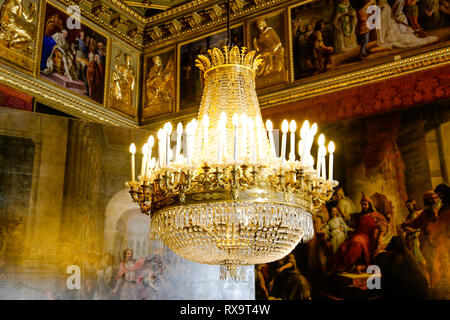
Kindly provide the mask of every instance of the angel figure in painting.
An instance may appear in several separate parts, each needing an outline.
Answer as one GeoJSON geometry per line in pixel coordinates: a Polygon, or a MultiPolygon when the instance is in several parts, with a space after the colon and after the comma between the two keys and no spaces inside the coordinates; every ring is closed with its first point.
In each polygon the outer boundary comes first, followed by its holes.
{"type": "Polygon", "coordinates": [[[35,29],[34,22],[36,14],[36,5],[31,2],[26,10],[21,0],[6,0],[0,8],[0,42],[4,43],[8,47],[17,50],[28,50],[33,39],[34,29],[35,29]]]}
{"type": "Polygon", "coordinates": [[[269,27],[264,19],[257,20],[256,26],[259,32],[259,35],[253,39],[253,45],[257,52],[257,53],[261,55],[261,59],[263,60],[256,73],[258,77],[259,76],[266,76],[275,73],[279,73],[285,71],[284,50],[285,50],[283,46],[279,37],[273,28],[269,27]]]}

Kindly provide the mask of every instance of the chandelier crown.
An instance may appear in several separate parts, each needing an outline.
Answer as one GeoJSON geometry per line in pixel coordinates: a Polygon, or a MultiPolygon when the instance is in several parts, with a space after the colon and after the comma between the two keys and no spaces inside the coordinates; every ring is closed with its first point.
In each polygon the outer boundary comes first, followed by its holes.
{"type": "Polygon", "coordinates": [[[222,66],[227,65],[239,65],[249,69],[255,72],[258,67],[262,61],[260,55],[256,55],[256,51],[251,51],[247,52],[247,48],[243,47],[240,49],[236,46],[231,47],[231,50],[228,46],[224,46],[222,51],[217,48],[209,49],[208,52],[210,58],[204,55],[199,55],[196,60],[196,66],[205,73],[205,78],[207,74],[207,71],[213,68],[222,66]]]}

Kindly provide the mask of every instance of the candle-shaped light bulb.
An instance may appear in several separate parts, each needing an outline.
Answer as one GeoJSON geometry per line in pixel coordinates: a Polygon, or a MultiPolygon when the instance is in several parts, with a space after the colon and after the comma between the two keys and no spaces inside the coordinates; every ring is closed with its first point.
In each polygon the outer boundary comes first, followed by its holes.
{"type": "Polygon", "coordinates": [[[153,170],[155,168],[156,164],[156,160],[153,156],[150,161],[149,167],[150,171],[151,174],[151,170],[153,170]]]}
{"type": "Polygon", "coordinates": [[[324,134],[320,134],[319,139],[318,137],[318,142],[317,157],[316,168],[318,176],[320,176],[321,168],[322,163],[321,162],[323,149],[322,146],[324,146],[325,141],[325,137],[324,134]]]}
{"type": "Polygon", "coordinates": [[[142,158],[141,167],[141,179],[143,182],[146,171],[147,160],[148,148],[148,143],[145,143],[142,148],[142,154],[143,154],[142,158]]]}
{"type": "Polygon", "coordinates": [[[191,145],[190,147],[192,136],[192,126],[193,126],[192,122],[189,122],[186,127],[186,148],[185,153],[188,165],[190,165],[190,151],[191,145]]]}
{"type": "Polygon", "coordinates": [[[164,167],[164,154],[166,149],[165,148],[165,142],[166,142],[164,130],[163,129],[159,129],[157,134],[158,142],[158,153],[159,161],[158,159],[159,167],[162,168],[164,167]]]}
{"type": "Polygon", "coordinates": [[[181,142],[181,138],[183,131],[183,127],[181,121],[177,126],[177,137],[176,148],[175,159],[176,163],[178,163],[180,159],[181,142]]]}
{"type": "Polygon", "coordinates": [[[326,175],[325,160],[326,155],[327,151],[327,150],[325,146],[326,145],[322,145],[318,148],[322,150],[320,150],[321,158],[317,160],[318,163],[321,167],[321,177],[324,179],[326,179],[326,175]]]}
{"type": "Polygon", "coordinates": [[[305,120],[300,131],[300,136],[303,141],[304,141],[303,146],[303,150],[301,155],[302,163],[303,165],[307,165],[309,164],[308,162],[309,160],[307,155],[308,155],[309,134],[310,129],[310,125],[308,120],[305,120]]]}
{"type": "Polygon", "coordinates": [[[271,146],[272,154],[275,158],[276,157],[276,153],[275,148],[273,134],[273,125],[271,120],[269,118],[266,122],[266,130],[268,131],[270,146],[271,146]]]}
{"type": "Polygon", "coordinates": [[[165,154],[166,166],[169,166],[170,160],[169,154],[170,146],[170,139],[172,131],[172,126],[170,122],[169,122],[164,125],[164,129],[166,136],[166,149],[165,154]]]}
{"type": "Polygon", "coordinates": [[[290,139],[290,151],[289,160],[291,161],[295,161],[295,133],[297,126],[295,120],[292,120],[290,123],[289,128],[290,134],[291,132],[290,139]]]}
{"type": "Polygon", "coordinates": [[[333,153],[335,152],[335,146],[333,141],[330,141],[328,145],[328,151],[330,155],[329,156],[329,180],[332,181],[333,179],[333,163],[334,157],[333,153]]]}
{"type": "Polygon", "coordinates": [[[285,118],[282,123],[282,144],[281,153],[280,155],[282,162],[283,165],[285,161],[286,145],[286,135],[289,129],[289,124],[287,120],[285,118]]]}
{"type": "Polygon", "coordinates": [[[247,119],[248,125],[248,129],[250,136],[250,144],[249,144],[251,151],[251,156],[252,164],[256,164],[256,139],[254,127],[255,127],[254,121],[252,117],[248,117],[247,119]]]}
{"type": "Polygon", "coordinates": [[[233,157],[234,161],[237,161],[237,150],[238,146],[237,142],[237,132],[239,124],[239,116],[235,113],[232,118],[232,122],[234,129],[234,153],[233,157]]]}
{"type": "MultiPolygon", "coordinates": [[[[315,122],[308,131],[308,135],[307,144],[306,150],[305,150],[307,155],[311,155],[311,149],[314,139],[315,134],[316,136],[317,130],[317,125],[315,122]]],[[[319,162],[319,160],[315,160],[318,162],[319,162]]]]}
{"type": "Polygon", "coordinates": [[[131,181],[134,182],[135,180],[135,159],[136,147],[134,143],[131,143],[130,148],[129,146],[129,151],[131,154],[131,181]]]}
{"type": "Polygon", "coordinates": [[[152,156],[152,149],[154,145],[154,139],[153,135],[150,135],[147,141],[148,148],[147,159],[145,170],[146,175],[149,170],[149,166],[152,156]]]}

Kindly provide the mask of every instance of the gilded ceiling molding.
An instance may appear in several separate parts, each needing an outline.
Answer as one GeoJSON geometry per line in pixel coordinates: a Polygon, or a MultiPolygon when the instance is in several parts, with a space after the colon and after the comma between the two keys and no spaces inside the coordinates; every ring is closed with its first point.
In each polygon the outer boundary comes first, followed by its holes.
{"type": "Polygon", "coordinates": [[[90,103],[81,98],[77,98],[72,95],[65,93],[63,90],[54,88],[45,82],[20,73],[16,70],[4,66],[0,66],[0,82],[8,86],[15,88],[35,97],[38,101],[46,103],[54,107],[59,110],[75,116],[84,120],[100,122],[105,124],[138,128],[134,120],[121,116],[114,112],[107,110],[92,103],[90,103]]]}

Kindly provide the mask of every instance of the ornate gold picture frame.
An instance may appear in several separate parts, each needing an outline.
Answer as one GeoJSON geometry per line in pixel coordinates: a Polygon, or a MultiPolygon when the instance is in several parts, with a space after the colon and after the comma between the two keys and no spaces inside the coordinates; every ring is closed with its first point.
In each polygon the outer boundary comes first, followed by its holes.
{"type": "Polygon", "coordinates": [[[64,6],[57,5],[46,1],[43,26],[39,39],[40,64],[38,70],[38,77],[46,82],[56,85],[65,91],[86,99],[102,106],[106,106],[107,91],[107,79],[109,79],[110,51],[110,39],[107,34],[97,28],[94,23],[81,16],[80,29],[71,27],[65,28],[65,24],[69,17],[64,6]]]}
{"type": "Polygon", "coordinates": [[[108,96],[108,107],[132,119],[137,120],[138,116],[138,110],[140,91],[139,81],[140,77],[140,59],[138,55],[131,51],[124,45],[117,41],[111,43],[109,55],[111,57],[110,62],[109,82],[107,98],[108,96]]]}
{"type": "Polygon", "coordinates": [[[39,0],[23,0],[19,1],[5,0],[0,0],[0,57],[1,61],[15,68],[18,68],[27,73],[32,73],[35,68],[36,58],[38,54],[36,38],[37,39],[40,32],[39,22],[42,18],[39,17],[40,7],[39,0]]]}
{"type": "Polygon", "coordinates": [[[144,56],[142,84],[142,105],[141,118],[143,122],[153,118],[170,114],[175,111],[176,101],[176,81],[177,77],[176,64],[176,47],[169,47],[144,56]]]}

